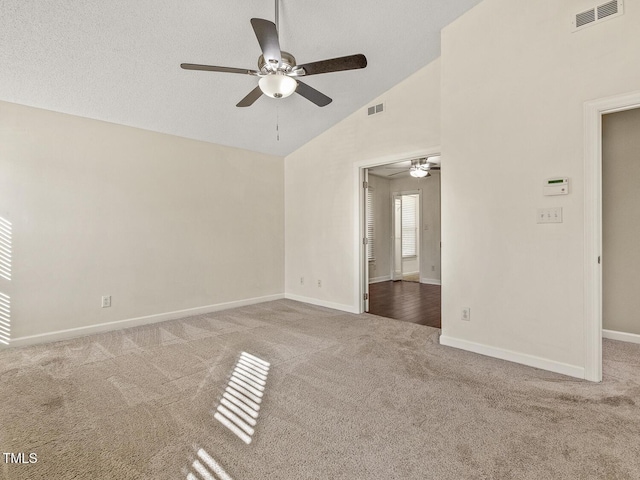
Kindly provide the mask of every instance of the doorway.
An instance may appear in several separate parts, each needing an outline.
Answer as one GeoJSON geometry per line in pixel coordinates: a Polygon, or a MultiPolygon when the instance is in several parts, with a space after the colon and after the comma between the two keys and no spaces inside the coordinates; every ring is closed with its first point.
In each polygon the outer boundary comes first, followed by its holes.
{"type": "Polygon", "coordinates": [[[637,160],[640,149],[640,108],[602,115],[602,307],[602,333],[604,338],[635,343],[640,343],[640,298],[637,294],[637,286],[640,282],[640,248],[637,241],[640,236],[640,194],[637,187],[640,182],[640,164],[637,160]]]}
{"type": "Polygon", "coordinates": [[[585,206],[584,249],[584,291],[585,333],[584,337],[585,347],[585,362],[584,379],[597,382],[602,381],[603,296],[602,260],[607,261],[603,257],[602,241],[603,229],[602,217],[603,195],[602,123],[603,115],[640,108],[640,91],[588,102],[584,106],[584,127],[585,172],[584,195],[585,206]]]}
{"type": "Polygon", "coordinates": [[[440,154],[433,153],[417,157],[361,169],[365,184],[362,217],[362,230],[365,234],[361,273],[364,293],[363,311],[399,320],[441,328],[440,233],[440,154]],[[409,174],[413,170],[419,170],[419,176],[409,174]]]}

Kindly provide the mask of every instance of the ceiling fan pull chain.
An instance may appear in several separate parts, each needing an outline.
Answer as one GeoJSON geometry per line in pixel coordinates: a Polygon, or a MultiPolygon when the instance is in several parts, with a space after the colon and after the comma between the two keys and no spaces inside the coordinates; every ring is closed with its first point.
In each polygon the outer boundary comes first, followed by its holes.
{"type": "Polygon", "coordinates": [[[276,29],[279,33],[279,0],[275,0],[275,21],[276,29]]]}

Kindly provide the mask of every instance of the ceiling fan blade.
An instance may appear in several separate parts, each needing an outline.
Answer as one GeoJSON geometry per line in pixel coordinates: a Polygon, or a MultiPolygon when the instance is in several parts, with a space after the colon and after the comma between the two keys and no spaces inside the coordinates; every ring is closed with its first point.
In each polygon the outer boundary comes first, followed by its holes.
{"type": "Polygon", "coordinates": [[[367,65],[367,58],[362,54],[357,54],[355,55],[347,56],[304,64],[297,67],[297,69],[304,69],[306,75],[313,75],[348,70],[365,68],[367,65]]]}
{"type": "Polygon", "coordinates": [[[252,105],[256,100],[262,96],[262,91],[258,85],[235,106],[240,107],[247,107],[252,105]]]}
{"type": "Polygon", "coordinates": [[[278,34],[275,24],[272,22],[264,19],[252,18],[251,23],[265,59],[267,63],[275,68],[276,68],[282,63],[278,34]]]}
{"type": "Polygon", "coordinates": [[[310,86],[298,80],[296,80],[298,84],[296,92],[318,106],[323,107],[327,105],[332,102],[332,99],[310,86]]]}
{"type": "Polygon", "coordinates": [[[229,67],[225,67],[206,65],[182,63],[180,68],[187,70],[192,70],[211,71],[227,73],[234,73],[241,74],[256,75],[259,73],[254,70],[235,68],[229,67]]]}

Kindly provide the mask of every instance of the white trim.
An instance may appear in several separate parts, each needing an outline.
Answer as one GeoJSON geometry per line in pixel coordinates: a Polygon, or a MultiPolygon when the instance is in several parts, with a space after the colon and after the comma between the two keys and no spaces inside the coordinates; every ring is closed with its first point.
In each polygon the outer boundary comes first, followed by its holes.
{"type": "Polygon", "coordinates": [[[583,289],[585,320],[585,380],[602,381],[602,270],[597,260],[602,254],[602,115],[640,107],[640,91],[594,100],[584,104],[584,213],[584,285],[583,289]]]}
{"type": "Polygon", "coordinates": [[[385,276],[374,277],[369,280],[369,284],[379,283],[392,280],[390,275],[387,275],[385,276]]]}
{"type": "Polygon", "coordinates": [[[521,353],[455,338],[441,335],[440,338],[440,344],[495,358],[509,361],[520,364],[582,379],[585,375],[585,370],[583,367],[554,361],[531,355],[521,353]]]}
{"type": "Polygon", "coordinates": [[[350,313],[354,313],[358,314],[361,313],[358,309],[351,305],[340,304],[336,303],[313,298],[287,293],[285,293],[284,298],[301,302],[313,305],[325,307],[350,313]]]}
{"type": "Polygon", "coordinates": [[[426,278],[422,277],[421,279],[420,277],[420,283],[425,284],[437,285],[441,285],[441,280],[439,279],[426,278]]]}
{"type": "Polygon", "coordinates": [[[181,318],[224,310],[266,302],[285,298],[284,294],[276,294],[261,297],[257,297],[193,308],[151,315],[86,326],[11,339],[10,344],[11,347],[18,347],[64,340],[87,335],[151,324],[181,318]]]}
{"type": "Polygon", "coordinates": [[[602,338],[632,343],[640,344],[640,335],[624,332],[602,329],[602,338]]]}
{"type": "Polygon", "coordinates": [[[387,155],[373,159],[365,159],[360,161],[354,162],[353,167],[354,191],[354,222],[353,226],[354,230],[353,234],[354,262],[352,266],[354,273],[354,290],[353,307],[353,313],[363,313],[365,308],[363,294],[366,290],[368,279],[364,276],[363,253],[363,245],[361,240],[364,236],[363,227],[363,203],[364,189],[361,187],[364,180],[364,175],[363,170],[366,168],[400,162],[415,158],[433,155],[441,153],[441,147],[438,145],[415,151],[387,155]]]}
{"type": "Polygon", "coordinates": [[[361,239],[365,236],[363,221],[364,223],[364,189],[362,186],[365,179],[365,172],[363,168],[354,167],[355,190],[354,207],[354,240],[353,244],[354,248],[354,261],[352,268],[354,273],[353,278],[355,283],[354,290],[353,307],[358,310],[357,313],[363,313],[365,310],[365,304],[364,295],[367,291],[368,287],[368,279],[364,272],[368,269],[368,262],[365,267],[364,260],[364,256],[366,252],[361,239]]]}

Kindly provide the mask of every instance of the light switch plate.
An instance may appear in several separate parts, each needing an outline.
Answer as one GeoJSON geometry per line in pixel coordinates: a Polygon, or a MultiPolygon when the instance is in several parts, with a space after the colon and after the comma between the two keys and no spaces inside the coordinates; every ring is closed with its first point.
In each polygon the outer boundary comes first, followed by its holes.
{"type": "Polygon", "coordinates": [[[548,223],[563,223],[563,211],[562,207],[556,207],[552,208],[544,208],[538,209],[537,214],[537,224],[548,223]]]}

